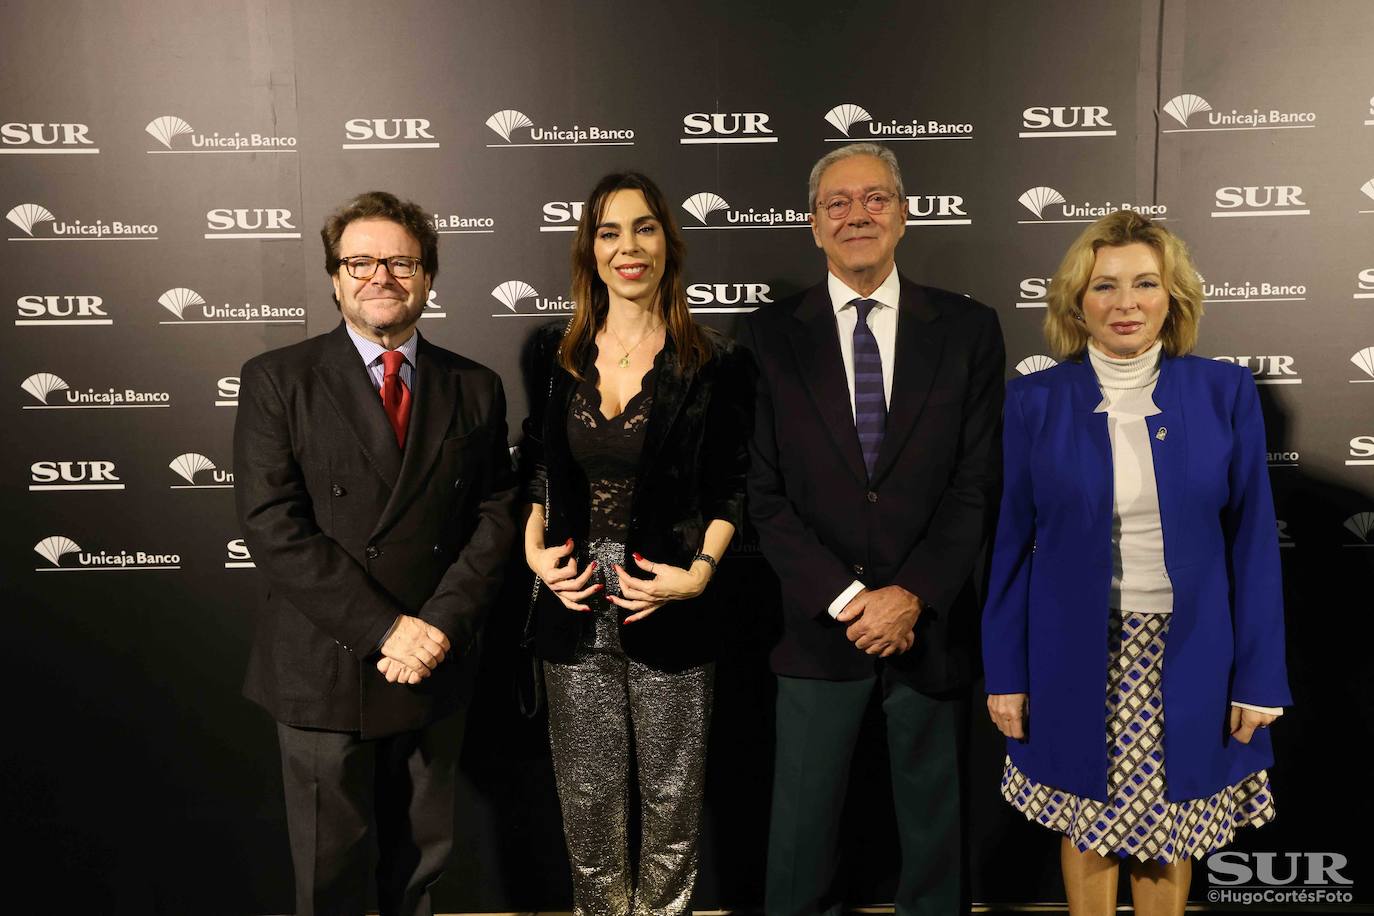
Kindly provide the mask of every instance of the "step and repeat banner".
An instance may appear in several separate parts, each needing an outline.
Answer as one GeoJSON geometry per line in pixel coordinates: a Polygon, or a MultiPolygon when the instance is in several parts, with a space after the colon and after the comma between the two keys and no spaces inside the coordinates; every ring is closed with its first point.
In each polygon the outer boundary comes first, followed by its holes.
{"type": "MultiPolygon", "coordinates": [[[[1100,215],[1128,206],[1162,220],[1190,243],[1206,284],[1200,353],[1248,367],[1262,387],[1285,580],[1294,707],[1275,728],[1277,822],[1241,836],[1230,859],[1195,870],[1194,900],[1232,889],[1308,888],[1310,904],[1374,902],[1363,787],[1374,697],[1368,676],[1374,508],[1374,5],[1362,1],[1170,0],[726,3],[365,2],[312,0],[86,3],[20,1],[7,4],[0,81],[0,299],[13,318],[0,326],[6,435],[0,478],[10,516],[0,548],[11,655],[6,666],[12,735],[3,754],[6,816],[30,881],[108,911],[261,913],[289,910],[291,886],[273,725],[238,695],[260,580],[234,522],[231,441],[242,361],[336,325],[318,227],[337,204],[374,187],[420,202],[441,234],[440,272],[420,327],[426,337],[502,373],[515,426],[527,410],[521,353],[536,326],[568,314],[568,250],[584,196],[602,173],[631,166],[662,185],[688,238],[688,296],[700,320],[731,333],[740,317],[821,280],[825,264],[809,233],[805,185],[811,162],[841,143],[886,142],[903,166],[911,214],[897,263],[910,278],[977,297],[1000,312],[1011,376],[1052,365],[1040,336],[1048,279],[1074,235],[1100,215]]],[[[465,753],[460,850],[437,900],[448,911],[566,908],[570,894],[542,722],[515,714],[508,670],[525,581],[495,615],[465,753]]],[[[760,903],[771,761],[770,574],[746,536],[721,577],[741,620],[720,674],[698,907],[746,908],[760,903]]],[[[1001,745],[973,700],[968,794],[972,898],[1001,905],[1060,899],[1056,836],[1023,822],[997,795],[1001,745]]],[[[854,903],[890,901],[897,860],[878,721],[859,758],[845,848],[854,903]]]]}

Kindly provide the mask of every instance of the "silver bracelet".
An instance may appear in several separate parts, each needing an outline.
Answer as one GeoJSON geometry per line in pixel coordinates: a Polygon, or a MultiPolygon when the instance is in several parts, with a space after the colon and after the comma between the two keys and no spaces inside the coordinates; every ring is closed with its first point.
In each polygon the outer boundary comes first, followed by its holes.
{"type": "Polygon", "coordinates": [[[717,569],[717,561],[709,555],[703,552],[698,552],[692,559],[692,564],[699,560],[707,563],[714,575],[717,569]]]}

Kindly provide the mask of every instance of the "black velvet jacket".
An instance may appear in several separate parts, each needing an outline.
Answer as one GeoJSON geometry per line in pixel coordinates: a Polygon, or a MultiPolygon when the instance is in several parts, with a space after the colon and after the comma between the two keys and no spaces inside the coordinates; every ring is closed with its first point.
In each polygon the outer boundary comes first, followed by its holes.
{"type": "MultiPolygon", "coordinates": [[[[729,340],[707,329],[713,357],[695,372],[685,371],[669,339],[655,369],[654,396],[636,477],[626,549],[654,561],[687,568],[700,547],[710,520],[724,519],[739,529],[742,524],[753,397],[747,367],[729,340]]],[[[581,547],[589,531],[590,497],[588,481],[570,454],[566,420],[577,381],[557,364],[556,353],[563,329],[559,324],[538,331],[531,352],[531,415],[524,424],[521,456],[526,501],[547,506],[546,545],[560,544],[571,538],[581,547]]],[[[650,616],[620,629],[622,646],[629,656],[662,670],[675,671],[714,660],[718,645],[718,608],[709,588],[699,598],[666,604],[650,616]]],[[[590,615],[568,610],[543,586],[535,601],[534,652],[543,659],[570,662],[584,628],[591,625],[590,615]]],[[[589,353],[581,370],[591,371],[589,353]]]]}

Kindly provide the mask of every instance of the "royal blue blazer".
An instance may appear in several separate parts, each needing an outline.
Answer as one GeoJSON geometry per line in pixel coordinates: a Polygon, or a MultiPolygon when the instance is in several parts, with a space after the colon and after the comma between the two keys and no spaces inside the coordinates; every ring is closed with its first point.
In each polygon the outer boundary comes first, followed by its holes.
{"type": "MultiPolygon", "coordinates": [[[[1162,671],[1166,797],[1170,802],[1208,796],[1273,763],[1270,735],[1260,728],[1247,745],[1229,737],[1230,701],[1277,707],[1292,704],[1286,676],[1280,563],[1262,416],[1254,380],[1243,367],[1191,356],[1164,357],[1153,397],[1160,414],[1146,418],[1159,497],[1166,570],[1175,596],[1162,671]]],[[[983,623],[983,644],[988,694],[1029,694],[1028,740],[1007,742],[1012,761],[1032,781],[1104,801],[1107,777],[1104,700],[1106,694],[1113,513],[1113,473],[1107,414],[1094,412],[1103,397],[1087,358],[1014,379],[1007,387],[1004,421],[1004,485],[983,623]]]]}

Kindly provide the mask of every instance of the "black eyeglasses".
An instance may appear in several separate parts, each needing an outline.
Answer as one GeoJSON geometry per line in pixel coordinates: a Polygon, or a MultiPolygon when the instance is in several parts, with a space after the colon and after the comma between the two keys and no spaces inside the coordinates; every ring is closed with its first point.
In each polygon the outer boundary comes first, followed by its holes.
{"type": "MultiPolygon", "coordinates": [[[[892,207],[896,199],[895,195],[888,193],[875,191],[864,196],[861,200],[862,204],[867,212],[874,215],[880,215],[888,212],[892,207]]],[[[854,202],[852,198],[840,196],[832,198],[820,206],[832,220],[842,220],[848,216],[854,202]]]]}
{"type": "Polygon", "coordinates": [[[369,256],[354,256],[340,259],[340,263],[344,265],[349,275],[355,279],[366,280],[374,276],[380,264],[385,263],[388,271],[393,278],[406,279],[414,277],[421,266],[421,258],[409,256],[394,256],[381,259],[369,256]]]}

